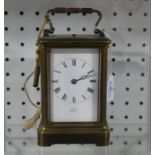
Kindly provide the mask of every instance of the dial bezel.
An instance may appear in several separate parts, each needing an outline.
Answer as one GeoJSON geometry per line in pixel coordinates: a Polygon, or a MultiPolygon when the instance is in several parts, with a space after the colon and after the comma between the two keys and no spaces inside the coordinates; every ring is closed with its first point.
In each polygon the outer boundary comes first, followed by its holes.
{"type": "MultiPolygon", "coordinates": [[[[97,113],[97,121],[93,122],[52,122],[50,119],[50,110],[49,110],[52,103],[52,101],[50,101],[51,89],[53,88],[50,88],[50,80],[51,82],[50,74],[51,76],[50,69],[50,54],[52,54],[52,49],[48,49],[47,52],[47,64],[48,68],[47,68],[48,70],[47,75],[48,81],[47,79],[48,83],[48,100],[49,98],[48,105],[48,121],[50,125],[55,126],[67,126],[65,127],[69,126],[68,127],[73,125],[74,126],[94,126],[94,125],[96,126],[100,124],[100,101],[99,99],[100,89],[99,85],[100,87],[100,79],[98,79],[98,98],[97,113]]],[[[99,62],[98,66],[99,66],[98,70],[100,73],[100,49],[99,52],[99,62]]]]}

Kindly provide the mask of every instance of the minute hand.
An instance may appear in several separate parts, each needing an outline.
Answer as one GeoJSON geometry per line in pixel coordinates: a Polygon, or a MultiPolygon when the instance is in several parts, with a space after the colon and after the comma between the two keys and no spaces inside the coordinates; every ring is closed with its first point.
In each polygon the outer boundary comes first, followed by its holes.
{"type": "Polygon", "coordinates": [[[97,74],[88,75],[90,74],[81,76],[81,78],[75,80],[78,81],[83,80],[93,76],[97,74]]]}

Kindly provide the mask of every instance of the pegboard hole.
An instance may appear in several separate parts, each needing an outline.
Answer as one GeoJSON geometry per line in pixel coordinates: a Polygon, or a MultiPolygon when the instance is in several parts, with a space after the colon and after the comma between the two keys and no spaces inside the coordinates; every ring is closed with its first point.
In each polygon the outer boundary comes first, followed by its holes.
{"type": "Polygon", "coordinates": [[[142,132],[140,131],[144,130],[140,127],[138,129],[138,131],[142,132]]]}
{"type": "Polygon", "coordinates": [[[9,140],[8,145],[12,145],[12,142],[10,141],[9,140]]]}
{"type": "Polygon", "coordinates": [[[68,16],[70,16],[72,14],[68,12],[67,15],[68,16]]]}
{"type": "Polygon", "coordinates": [[[24,91],[25,91],[24,87],[22,87],[21,90],[24,91]]]}
{"type": "Polygon", "coordinates": [[[10,29],[7,27],[6,26],[4,30],[7,31],[10,29]]]}
{"type": "Polygon", "coordinates": [[[28,144],[25,142],[22,143],[24,147],[25,146],[28,144]]]}
{"type": "Polygon", "coordinates": [[[124,128],[124,131],[127,132],[128,130],[128,128],[124,128]]]}
{"type": "Polygon", "coordinates": [[[115,76],[116,76],[116,73],[113,72],[112,75],[115,76]]]}
{"type": "Polygon", "coordinates": [[[142,101],[140,101],[139,104],[142,105],[145,103],[142,101]]]}
{"type": "Polygon", "coordinates": [[[140,114],[139,119],[143,119],[143,116],[141,115],[140,114]]]}
{"type": "Polygon", "coordinates": [[[36,104],[39,105],[40,105],[40,104],[39,100],[36,104]]]}
{"type": "Polygon", "coordinates": [[[82,13],[83,17],[84,16],[88,15],[86,13],[82,13]]]}
{"type": "Polygon", "coordinates": [[[22,116],[22,119],[26,119],[26,116],[22,116]]]}
{"type": "Polygon", "coordinates": [[[147,17],[148,15],[148,13],[146,11],[144,14],[144,17],[147,17]]]}
{"type": "Polygon", "coordinates": [[[85,26],[84,28],[83,26],[82,31],[84,31],[85,33],[86,30],[85,26]]]}
{"type": "Polygon", "coordinates": [[[142,87],[141,86],[140,91],[144,91],[144,87],[142,87]]]}
{"type": "Polygon", "coordinates": [[[132,60],[129,58],[127,58],[126,61],[129,62],[132,60]]]}
{"type": "Polygon", "coordinates": [[[9,76],[10,76],[10,73],[8,72],[4,75],[9,76]]]}
{"type": "Polygon", "coordinates": [[[142,58],[141,61],[144,62],[145,62],[145,58],[142,58]]]}
{"type": "Polygon", "coordinates": [[[20,27],[20,31],[24,31],[24,27],[20,27]]]}
{"type": "Polygon", "coordinates": [[[112,128],[110,128],[110,131],[113,132],[115,130],[112,128]]]}
{"type": "Polygon", "coordinates": [[[5,44],[6,47],[10,45],[9,44],[7,41],[5,44]]]}
{"type": "Polygon", "coordinates": [[[117,60],[114,58],[112,58],[112,62],[115,62],[117,60]]]}
{"type": "Polygon", "coordinates": [[[128,28],[128,32],[131,32],[132,30],[132,28],[128,28]]]}
{"type": "Polygon", "coordinates": [[[20,103],[23,105],[27,104],[23,101],[23,102],[20,103]]]}
{"type": "Polygon", "coordinates": [[[129,71],[127,74],[126,72],[126,76],[129,77],[130,75],[129,71]]]}
{"type": "Polygon", "coordinates": [[[22,43],[19,44],[23,47],[24,45],[23,41],[22,43]]]}
{"type": "Polygon", "coordinates": [[[114,119],[114,116],[112,115],[111,114],[110,119],[114,119]]]}
{"type": "Polygon", "coordinates": [[[144,43],[143,42],[142,47],[146,47],[146,43],[144,43]]]}
{"type": "Polygon", "coordinates": [[[6,91],[10,91],[10,87],[8,87],[7,86],[6,91]]]}
{"type": "Polygon", "coordinates": [[[142,145],[142,142],[140,141],[138,141],[138,145],[142,145]]]}
{"type": "Polygon", "coordinates": [[[145,73],[142,72],[141,75],[143,78],[145,75],[145,73]]]}
{"type": "Polygon", "coordinates": [[[9,115],[8,114],[7,119],[11,119],[11,116],[9,115]]]}
{"type": "Polygon", "coordinates": [[[117,28],[115,26],[112,30],[116,32],[117,30],[117,28]]]}
{"type": "Polygon", "coordinates": [[[126,91],[130,91],[130,88],[128,87],[125,88],[126,91]]]}
{"type": "Polygon", "coordinates": [[[125,105],[129,106],[127,105],[129,105],[129,101],[125,101],[125,105]]]}
{"type": "Polygon", "coordinates": [[[114,105],[114,101],[112,101],[109,103],[113,106],[114,105]]]}
{"type": "Polygon", "coordinates": [[[40,14],[39,10],[38,12],[37,10],[35,13],[36,16],[39,16],[40,14]]]}
{"type": "Polygon", "coordinates": [[[117,12],[113,12],[113,16],[117,16],[119,14],[117,12]]]}
{"type": "Polygon", "coordinates": [[[18,13],[22,16],[25,14],[23,13],[25,12],[21,11],[18,13]]]}
{"type": "Polygon", "coordinates": [[[10,132],[11,132],[11,128],[8,128],[7,131],[10,132]]]}
{"type": "Polygon", "coordinates": [[[129,118],[126,114],[124,117],[124,119],[128,119],[129,118]]]}
{"type": "Polygon", "coordinates": [[[22,129],[22,132],[26,132],[26,129],[22,129]]]}
{"type": "Polygon", "coordinates": [[[113,145],[114,144],[113,141],[110,141],[110,145],[113,145]]]}
{"type": "Polygon", "coordinates": [[[4,11],[4,15],[8,15],[8,11],[4,11]]]}
{"type": "Polygon", "coordinates": [[[36,27],[36,31],[39,31],[41,29],[38,27],[36,27]]]}
{"type": "Polygon", "coordinates": [[[129,11],[128,16],[132,16],[133,15],[131,11],[130,13],[129,11]]]}
{"type": "Polygon", "coordinates": [[[38,91],[40,91],[40,88],[38,87],[35,89],[38,91]]]}
{"type": "Polygon", "coordinates": [[[146,32],[147,30],[147,28],[143,28],[143,32],[146,32]]]}
{"type": "Polygon", "coordinates": [[[69,27],[67,27],[67,31],[71,31],[71,28],[69,27]]]}
{"type": "Polygon", "coordinates": [[[128,43],[127,46],[130,47],[131,47],[131,43],[128,43]]]}
{"type": "Polygon", "coordinates": [[[21,63],[22,62],[25,61],[25,58],[21,57],[23,58],[20,58],[21,63]]]}
{"type": "Polygon", "coordinates": [[[8,101],[6,102],[8,106],[12,104],[10,103],[12,102],[8,101]]]}
{"type": "Polygon", "coordinates": [[[112,43],[112,46],[115,47],[116,47],[116,43],[112,43]]]}
{"type": "Polygon", "coordinates": [[[125,145],[128,145],[128,142],[126,141],[125,140],[123,144],[125,145]]]}
{"type": "Polygon", "coordinates": [[[6,63],[7,62],[10,60],[7,56],[5,59],[6,63]]]}
{"type": "Polygon", "coordinates": [[[25,76],[25,73],[23,72],[22,71],[21,76],[25,76]]]}
{"type": "Polygon", "coordinates": [[[51,15],[54,16],[56,14],[53,12],[51,12],[51,15]]]}

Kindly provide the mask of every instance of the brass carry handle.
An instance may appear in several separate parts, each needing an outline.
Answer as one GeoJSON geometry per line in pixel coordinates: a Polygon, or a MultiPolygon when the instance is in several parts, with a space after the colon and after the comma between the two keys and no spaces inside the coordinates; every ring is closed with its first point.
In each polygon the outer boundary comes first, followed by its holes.
{"type": "Polygon", "coordinates": [[[48,10],[47,13],[48,14],[52,13],[50,14],[60,13],[75,14],[81,13],[84,14],[88,14],[97,13],[97,14],[99,17],[95,24],[95,26],[99,26],[98,25],[100,22],[102,18],[102,13],[98,10],[90,8],[68,8],[60,7],[56,7],[56,8],[48,10]]]}

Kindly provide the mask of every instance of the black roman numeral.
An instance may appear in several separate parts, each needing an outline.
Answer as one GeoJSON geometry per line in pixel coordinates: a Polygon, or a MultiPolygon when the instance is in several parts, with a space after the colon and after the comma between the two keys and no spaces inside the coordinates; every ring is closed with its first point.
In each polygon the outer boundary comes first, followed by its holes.
{"type": "Polygon", "coordinates": [[[60,73],[62,72],[60,71],[54,70],[56,71],[53,72],[60,73]]]}
{"type": "Polygon", "coordinates": [[[88,88],[87,91],[91,93],[95,92],[94,91],[94,89],[90,88],[88,88]]]}
{"type": "Polygon", "coordinates": [[[75,66],[76,66],[76,59],[72,59],[72,65],[75,66]]]}
{"type": "Polygon", "coordinates": [[[87,73],[88,74],[89,74],[93,72],[95,70],[92,70],[87,73]]]}
{"type": "Polygon", "coordinates": [[[58,83],[58,80],[52,80],[53,83],[58,83]]]}
{"type": "Polygon", "coordinates": [[[74,97],[72,97],[72,101],[75,105],[76,101],[76,98],[74,97]]]}
{"type": "Polygon", "coordinates": [[[56,94],[60,92],[61,88],[59,87],[55,89],[54,90],[56,94]]]}
{"type": "Polygon", "coordinates": [[[87,98],[83,95],[82,94],[83,99],[85,99],[87,98]]]}
{"type": "Polygon", "coordinates": [[[94,79],[89,81],[91,82],[89,83],[96,83],[96,80],[94,79]]]}
{"type": "Polygon", "coordinates": [[[86,63],[84,62],[82,66],[82,69],[84,67],[86,63]]]}
{"type": "Polygon", "coordinates": [[[61,64],[66,68],[67,68],[67,64],[64,62],[61,64]]]}
{"type": "Polygon", "coordinates": [[[62,97],[62,100],[66,101],[65,100],[67,99],[67,95],[65,93],[62,97]]]}

